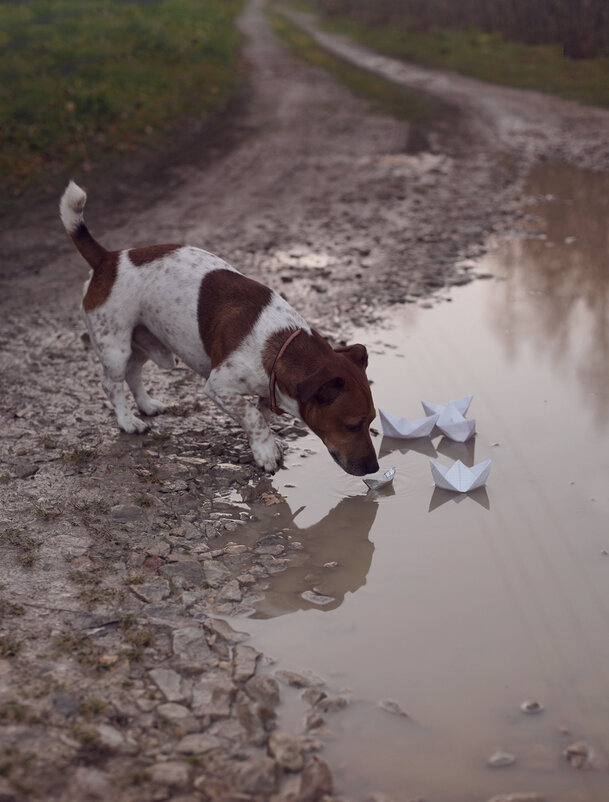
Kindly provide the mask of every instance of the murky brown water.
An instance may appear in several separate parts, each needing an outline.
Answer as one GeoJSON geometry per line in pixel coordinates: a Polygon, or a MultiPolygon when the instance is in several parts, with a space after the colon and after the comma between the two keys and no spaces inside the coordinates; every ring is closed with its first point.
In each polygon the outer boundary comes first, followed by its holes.
{"type": "MultiPolygon", "coordinates": [[[[325,744],[342,791],[360,799],[373,788],[393,795],[396,800],[484,800],[500,792],[537,791],[553,801],[609,799],[609,299],[609,178],[548,164],[532,173],[526,190],[534,196],[527,237],[510,239],[474,267],[495,277],[451,292],[450,299],[429,309],[402,307],[384,333],[360,333],[370,348],[376,405],[400,416],[422,418],[421,399],[440,402],[475,393],[469,413],[478,422],[475,441],[459,445],[438,437],[417,441],[379,440],[381,470],[397,466],[392,492],[369,495],[361,480],[341,474],[312,437],[302,441],[302,456],[293,451],[289,469],[276,477],[275,487],[288,498],[273,523],[283,527],[300,507],[290,531],[304,546],[287,570],[274,576],[266,597],[246,625],[256,643],[286,668],[310,668],[322,675],[333,690],[347,689],[352,704],[326,722],[336,737],[325,744]],[[487,487],[465,497],[433,489],[428,457],[448,464],[458,457],[469,465],[491,457],[493,464],[487,487]],[[596,769],[581,772],[569,766],[561,752],[579,739],[594,748],[596,769]],[[498,748],[514,754],[515,764],[499,769],[486,767],[487,758],[498,748]],[[397,700],[411,718],[397,717],[377,707],[379,699],[397,700]],[[519,706],[531,698],[545,705],[542,714],[525,715],[519,706]],[[321,606],[300,596],[312,590],[333,600],[321,606]]],[[[299,728],[304,708],[294,692],[284,712],[284,724],[299,728]]]]}

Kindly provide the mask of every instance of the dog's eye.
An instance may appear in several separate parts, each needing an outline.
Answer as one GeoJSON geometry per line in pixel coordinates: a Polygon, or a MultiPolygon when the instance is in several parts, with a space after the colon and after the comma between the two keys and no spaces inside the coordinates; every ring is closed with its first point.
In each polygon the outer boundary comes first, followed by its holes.
{"type": "Polygon", "coordinates": [[[361,431],[363,426],[363,422],[359,422],[359,423],[353,425],[345,424],[346,429],[351,432],[354,432],[361,431]]]}

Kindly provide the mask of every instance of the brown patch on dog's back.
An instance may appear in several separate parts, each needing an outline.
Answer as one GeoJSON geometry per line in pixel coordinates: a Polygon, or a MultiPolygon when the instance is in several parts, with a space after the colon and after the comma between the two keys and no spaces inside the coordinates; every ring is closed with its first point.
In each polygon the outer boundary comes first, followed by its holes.
{"type": "Polygon", "coordinates": [[[105,303],[110,294],[116,278],[118,270],[119,252],[114,250],[113,252],[107,252],[101,262],[95,270],[83,300],[83,307],[86,312],[89,312],[105,303]]]}
{"type": "Polygon", "coordinates": [[[202,342],[214,368],[239,346],[243,339],[251,330],[262,311],[271,300],[272,292],[269,288],[236,272],[224,269],[217,269],[207,274],[201,283],[198,302],[198,326],[202,342]]]}
{"type": "Polygon", "coordinates": [[[128,255],[132,263],[136,266],[143,266],[152,262],[182,247],[180,244],[158,244],[158,245],[136,248],[129,250],[128,255]]]}

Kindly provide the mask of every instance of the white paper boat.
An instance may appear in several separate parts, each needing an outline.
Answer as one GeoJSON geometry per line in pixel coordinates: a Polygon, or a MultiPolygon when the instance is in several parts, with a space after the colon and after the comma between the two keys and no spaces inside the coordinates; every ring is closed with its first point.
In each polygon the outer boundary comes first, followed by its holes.
{"type": "Polygon", "coordinates": [[[438,418],[436,424],[442,433],[450,439],[459,442],[464,442],[470,438],[475,432],[475,419],[465,419],[465,415],[474,396],[470,395],[444,404],[439,405],[428,402],[422,401],[422,405],[427,415],[438,414],[438,418]]]}
{"type": "Polygon", "coordinates": [[[466,493],[477,488],[481,487],[485,484],[490,472],[491,464],[491,460],[487,460],[475,465],[470,468],[458,460],[451,466],[447,467],[434,460],[430,460],[430,464],[431,470],[436,486],[442,489],[453,491],[461,493],[466,493]]]}
{"type": "Polygon", "coordinates": [[[441,414],[448,407],[453,407],[463,416],[465,416],[473,398],[473,394],[465,397],[442,404],[433,404],[429,402],[421,401],[422,405],[427,415],[431,415],[437,413],[441,414]]]}
{"type": "Polygon", "coordinates": [[[380,476],[376,478],[363,479],[364,483],[368,486],[370,490],[377,490],[393,481],[396,472],[396,468],[392,467],[380,476]]]}
{"type": "Polygon", "coordinates": [[[417,438],[429,436],[434,427],[439,416],[439,413],[420,419],[412,421],[408,420],[406,417],[398,418],[379,408],[379,414],[384,435],[396,438],[417,438]]]}

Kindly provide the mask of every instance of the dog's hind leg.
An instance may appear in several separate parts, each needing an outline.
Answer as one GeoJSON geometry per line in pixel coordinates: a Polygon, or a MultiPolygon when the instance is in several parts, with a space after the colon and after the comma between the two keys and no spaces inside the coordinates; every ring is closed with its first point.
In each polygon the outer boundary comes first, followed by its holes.
{"type": "Polygon", "coordinates": [[[134,397],[139,410],[145,415],[151,416],[165,412],[165,406],[159,401],[152,398],[148,393],[142,382],[142,369],[149,356],[147,352],[136,346],[134,346],[126,366],[125,377],[127,383],[134,397]]]}
{"type": "Polygon", "coordinates": [[[144,433],[150,428],[145,422],[135,416],[128,402],[125,390],[125,379],[132,352],[131,345],[128,340],[122,345],[115,341],[110,348],[104,343],[98,343],[97,352],[103,367],[102,386],[116,414],[119,427],[127,433],[144,433]]]}

